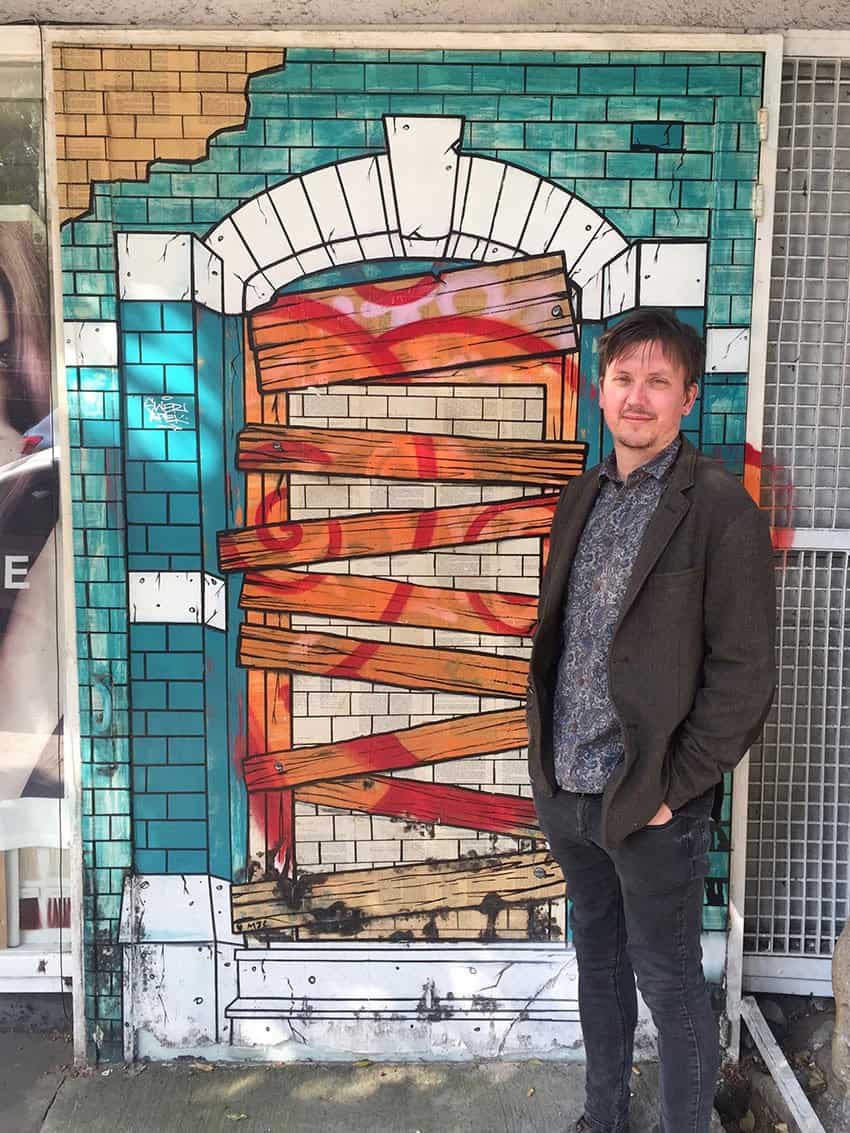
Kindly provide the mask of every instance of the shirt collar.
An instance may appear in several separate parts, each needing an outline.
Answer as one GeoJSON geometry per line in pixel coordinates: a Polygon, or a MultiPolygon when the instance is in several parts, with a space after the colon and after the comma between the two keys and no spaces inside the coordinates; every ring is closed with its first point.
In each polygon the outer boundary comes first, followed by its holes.
{"type": "MultiPolygon", "coordinates": [[[[648,461],[637,468],[627,477],[625,483],[630,484],[636,483],[650,475],[659,481],[669,472],[681,448],[681,438],[677,435],[670,444],[648,461]]],[[[612,450],[600,466],[599,474],[600,480],[606,478],[617,484],[624,484],[617,468],[615,452],[612,450]]]]}

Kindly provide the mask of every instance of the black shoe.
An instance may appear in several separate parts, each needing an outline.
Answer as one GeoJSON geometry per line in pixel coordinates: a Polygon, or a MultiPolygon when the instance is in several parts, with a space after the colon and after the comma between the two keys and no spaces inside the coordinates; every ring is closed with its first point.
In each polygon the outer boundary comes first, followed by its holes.
{"type": "MultiPolygon", "coordinates": [[[[568,1133],[598,1133],[598,1129],[592,1125],[583,1114],[574,1125],[569,1128],[568,1133]]],[[[627,1125],[624,1129],[624,1133],[630,1133],[630,1127],[627,1125]]]]}

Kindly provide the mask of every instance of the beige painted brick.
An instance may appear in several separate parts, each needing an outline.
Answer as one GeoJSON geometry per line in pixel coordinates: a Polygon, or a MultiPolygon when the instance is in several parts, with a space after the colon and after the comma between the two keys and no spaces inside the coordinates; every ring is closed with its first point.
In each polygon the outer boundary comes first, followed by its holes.
{"type": "Polygon", "coordinates": [[[434,769],[435,775],[435,782],[453,784],[476,785],[493,785],[493,772],[492,765],[477,758],[457,760],[436,765],[434,769]]]}
{"type": "Polygon", "coordinates": [[[67,70],[99,71],[102,66],[101,49],[93,48],[62,47],[62,67],[67,70]]]}
{"type": "Polygon", "coordinates": [[[479,421],[473,420],[454,420],[452,431],[453,435],[489,439],[497,439],[499,435],[499,422],[483,420],[479,421]]]}
{"type": "Polygon", "coordinates": [[[304,412],[306,417],[319,416],[348,416],[348,397],[318,394],[306,394],[304,398],[304,412]]]}
{"type": "Polygon", "coordinates": [[[309,697],[309,715],[317,716],[337,715],[350,712],[350,695],[346,693],[318,692],[310,692],[309,697]]]}
{"type": "Polygon", "coordinates": [[[153,114],[153,96],[151,92],[135,91],[111,91],[106,94],[106,109],[108,114],[153,114]]]}
{"type": "Polygon", "coordinates": [[[431,508],[435,506],[435,485],[423,484],[406,484],[390,487],[388,491],[388,504],[390,509],[431,508]]]}
{"type": "Polygon", "coordinates": [[[374,734],[398,730],[409,726],[409,718],[405,715],[375,715],[373,718],[373,728],[374,734]]]}
{"type": "Polygon", "coordinates": [[[297,858],[299,867],[306,867],[317,866],[320,860],[318,843],[312,842],[298,842],[297,849],[297,858]]]}
{"type": "Polygon", "coordinates": [[[66,136],[84,136],[86,132],[86,120],[84,115],[78,114],[72,115],[62,114],[56,116],[56,133],[66,136]]]}
{"type": "Polygon", "coordinates": [[[381,486],[362,483],[358,485],[352,485],[349,489],[349,503],[352,508],[371,510],[385,509],[388,505],[388,488],[381,486]]]}
{"type": "Polygon", "coordinates": [[[442,692],[434,693],[433,711],[436,713],[452,715],[472,713],[478,710],[478,698],[466,695],[442,692]]]}
{"type": "Polygon", "coordinates": [[[199,117],[189,116],[184,117],[184,136],[188,137],[207,138],[222,129],[238,124],[233,117],[216,117],[203,115],[199,117]]]}
{"type": "Polygon", "coordinates": [[[356,861],[355,852],[355,843],[351,841],[343,842],[325,842],[321,844],[320,853],[322,864],[352,863],[356,861]]]}
{"type": "Polygon", "coordinates": [[[302,839],[309,841],[328,842],[332,841],[334,837],[334,819],[330,816],[317,816],[311,817],[306,816],[302,817],[296,816],[296,835],[299,845],[302,839]]]}
{"type": "Polygon", "coordinates": [[[357,715],[364,715],[387,714],[389,710],[388,703],[388,693],[358,692],[351,695],[351,712],[357,715]]]}
{"type": "Polygon", "coordinates": [[[372,817],[373,840],[388,840],[408,838],[419,839],[424,836],[419,829],[404,829],[409,825],[405,820],[376,815],[372,817]]]}
{"type": "Polygon", "coordinates": [[[352,716],[335,717],[332,722],[332,737],[334,743],[370,735],[372,730],[372,721],[371,716],[352,716]]]}
{"type": "Polygon", "coordinates": [[[393,772],[392,775],[394,777],[422,782],[433,782],[433,772],[430,766],[418,767],[401,770],[393,772]]]}
{"type": "Polygon", "coordinates": [[[399,714],[422,713],[429,714],[433,712],[433,695],[429,693],[415,693],[402,692],[389,694],[390,714],[399,714]]]}
{"type": "Polygon", "coordinates": [[[542,401],[535,400],[525,402],[525,419],[530,421],[543,422],[543,417],[544,405],[542,401]]]}
{"type": "Polygon", "coordinates": [[[350,395],[348,399],[349,409],[352,415],[375,418],[387,415],[387,400],[386,396],[367,395],[350,395]]]}
{"type": "Polygon", "coordinates": [[[198,50],[180,48],[176,49],[153,48],[151,52],[150,64],[153,70],[170,70],[174,71],[191,70],[198,70],[198,50]]]}
{"type": "Polygon", "coordinates": [[[117,71],[95,71],[87,72],[85,76],[85,90],[114,91],[131,91],[133,86],[133,73],[127,70],[117,71]]]}
{"type": "Polygon", "coordinates": [[[457,841],[437,841],[430,839],[421,839],[416,841],[406,840],[402,841],[402,857],[405,862],[421,862],[429,860],[450,860],[459,857],[457,841]]]}
{"type": "Polygon", "coordinates": [[[201,110],[201,95],[196,93],[172,92],[155,92],[153,98],[154,115],[199,115],[201,110]]]}
{"type": "Polygon", "coordinates": [[[367,419],[367,427],[371,429],[377,429],[385,431],[391,431],[402,432],[407,431],[410,427],[410,422],[404,419],[378,418],[371,417],[367,419]]]}
{"type": "Polygon", "coordinates": [[[293,745],[305,745],[319,743],[331,743],[331,722],[329,718],[307,718],[302,720],[298,719],[293,720],[292,732],[293,732],[293,745]]]}
{"type": "Polygon", "coordinates": [[[455,398],[451,399],[441,399],[437,402],[436,411],[436,416],[441,419],[455,419],[472,420],[481,419],[483,415],[483,400],[478,398],[455,398]]]}
{"type": "Polygon", "coordinates": [[[326,692],[330,691],[332,686],[330,678],[320,676],[311,674],[296,674],[293,682],[293,686],[297,691],[310,692],[326,692]]]}
{"type": "Polygon", "coordinates": [[[525,402],[518,398],[491,398],[483,398],[483,414],[486,419],[507,420],[523,420],[525,415],[525,402]]]}
{"type": "Polygon", "coordinates": [[[241,116],[246,113],[247,105],[245,97],[238,94],[213,92],[213,93],[202,93],[202,113],[206,115],[216,115],[241,116]]]}
{"type": "Polygon", "coordinates": [[[105,155],[106,147],[105,138],[86,138],[68,137],[66,144],[66,150],[68,158],[73,159],[102,159],[105,155]]]}
{"type": "Polygon", "coordinates": [[[183,118],[178,115],[170,115],[160,114],[158,115],[139,115],[136,120],[136,133],[138,137],[165,138],[182,138],[182,128],[183,118]]]}
{"type": "Polygon", "coordinates": [[[154,156],[153,139],[108,138],[107,143],[107,156],[113,160],[127,160],[142,161],[153,160],[154,156]]]}
{"type": "Polygon", "coordinates": [[[227,51],[201,50],[199,54],[199,67],[201,71],[226,72],[246,72],[246,54],[244,50],[227,51]]]}
{"type": "Polygon", "coordinates": [[[370,816],[362,815],[350,815],[338,814],[333,817],[336,841],[348,841],[357,842],[372,840],[372,820],[370,816]]]}
{"type": "Polygon", "coordinates": [[[349,489],[343,485],[307,485],[306,490],[306,502],[308,508],[324,508],[328,509],[343,508],[349,508],[349,489]]]}
{"type": "Polygon", "coordinates": [[[417,627],[392,626],[390,641],[396,644],[407,644],[431,647],[434,643],[434,631],[430,629],[417,627]]]}
{"type": "Polygon", "coordinates": [[[535,578],[521,577],[508,577],[499,577],[497,584],[497,589],[501,592],[512,592],[530,595],[537,595],[539,588],[538,580],[535,578]]]}
{"type": "Polygon", "coordinates": [[[499,439],[539,440],[541,433],[540,425],[536,422],[520,421],[499,421],[499,439]]]}
{"type": "Polygon", "coordinates": [[[477,555],[442,553],[437,553],[435,559],[437,575],[450,578],[457,577],[475,577],[481,573],[479,559],[477,555]]]}
{"type": "Polygon", "coordinates": [[[529,776],[527,764],[524,759],[499,759],[493,761],[495,782],[497,786],[518,785],[528,784],[529,776]]]}
{"type": "Polygon", "coordinates": [[[202,92],[211,91],[228,91],[228,77],[226,73],[220,72],[205,72],[183,71],[180,76],[180,89],[184,91],[202,92]]]}
{"type": "MultiPolygon", "coordinates": [[[[53,80],[54,90],[57,94],[66,90],[66,72],[62,70],[54,61],[53,80]]],[[[54,54],[54,60],[58,57],[54,54]]]]}
{"type": "Polygon", "coordinates": [[[295,812],[296,816],[308,815],[313,816],[317,814],[317,808],[315,804],[300,802],[302,801],[295,801],[295,812]]]}
{"type": "Polygon", "coordinates": [[[173,160],[193,160],[203,156],[205,148],[205,143],[196,141],[188,141],[184,139],[155,139],[155,153],[157,158],[163,158],[173,160]]]}
{"type": "Polygon", "coordinates": [[[438,402],[436,398],[409,395],[405,397],[394,396],[388,397],[388,417],[393,418],[403,418],[432,419],[441,415],[437,411],[438,402]]]}
{"type": "Polygon", "coordinates": [[[381,841],[359,842],[355,845],[357,861],[364,863],[376,862],[391,863],[401,859],[401,843],[397,840],[381,841]]]}
{"type": "Polygon", "coordinates": [[[127,70],[134,71],[151,70],[151,53],[149,49],[143,48],[125,48],[104,48],[102,52],[102,69],[107,70],[127,70]]]}
{"type": "Polygon", "coordinates": [[[283,50],[277,50],[253,51],[249,50],[247,53],[246,64],[246,71],[253,73],[262,70],[266,70],[279,67],[283,64],[285,54],[283,50]]]}
{"type": "Polygon", "coordinates": [[[133,89],[139,91],[162,92],[176,92],[180,90],[180,74],[175,71],[135,71],[133,75],[133,89]]]}

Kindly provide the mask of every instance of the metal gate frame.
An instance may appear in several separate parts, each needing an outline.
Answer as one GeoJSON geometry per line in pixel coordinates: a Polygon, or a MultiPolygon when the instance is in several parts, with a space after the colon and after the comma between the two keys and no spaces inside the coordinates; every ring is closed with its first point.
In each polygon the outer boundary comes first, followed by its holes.
{"type": "MultiPolygon", "coordinates": [[[[831,994],[831,958],[824,956],[797,956],[781,953],[752,953],[742,958],[743,978],[748,990],[799,993],[831,994]]],[[[829,61],[850,58],[850,32],[791,31],[784,36],[784,54],[787,58],[829,61]]],[[[850,551],[850,530],[811,527],[787,531],[787,549],[799,552],[813,552],[850,551]]],[[[741,810],[738,832],[740,840],[746,835],[746,797],[740,798],[741,810]]],[[[736,876],[736,866],[743,872],[747,866],[742,845],[737,858],[733,849],[733,876],[736,876]]],[[[745,878],[741,876],[737,893],[743,903],[745,878]]],[[[743,930],[743,905],[737,907],[743,930]]],[[[801,570],[809,569],[806,562],[801,562],[801,570]]],[[[733,821],[733,839],[736,830],[733,821]]]]}

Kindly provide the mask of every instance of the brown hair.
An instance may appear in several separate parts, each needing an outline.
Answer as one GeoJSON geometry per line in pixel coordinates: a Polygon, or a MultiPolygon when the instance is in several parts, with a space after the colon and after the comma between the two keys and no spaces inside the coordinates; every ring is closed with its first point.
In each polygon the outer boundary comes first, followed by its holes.
{"type": "Polygon", "coordinates": [[[667,358],[678,363],[685,372],[685,389],[702,379],[705,366],[705,346],[703,340],[694,328],[680,320],[670,311],[653,308],[640,308],[628,314],[603,334],[599,342],[600,376],[604,376],[609,365],[618,357],[641,345],[658,342],[667,358]]]}

